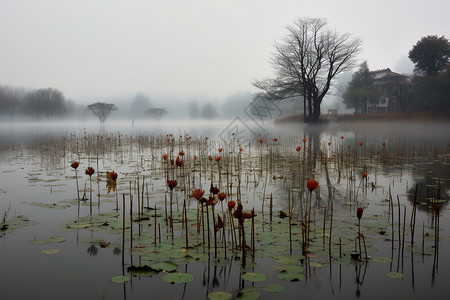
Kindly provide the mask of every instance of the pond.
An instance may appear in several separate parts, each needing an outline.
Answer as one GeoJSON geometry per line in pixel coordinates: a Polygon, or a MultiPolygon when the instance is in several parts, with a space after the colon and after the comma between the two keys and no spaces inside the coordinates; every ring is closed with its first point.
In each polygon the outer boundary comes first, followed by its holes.
{"type": "Polygon", "coordinates": [[[302,124],[249,124],[237,119],[215,122],[111,122],[101,126],[95,123],[0,123],[0,278],[2,299],[291,299],[301,296],[308,299],[395,298],[422,299],[426,297],[446,298],[450,259],[446,256],[450,247],[448,204],[450,193],[450,124],[444,122],[410,123],[330,123],[318,126],[306,126],[302,124]],[[94,169],[89,177],[88,166],[94,169]]]}

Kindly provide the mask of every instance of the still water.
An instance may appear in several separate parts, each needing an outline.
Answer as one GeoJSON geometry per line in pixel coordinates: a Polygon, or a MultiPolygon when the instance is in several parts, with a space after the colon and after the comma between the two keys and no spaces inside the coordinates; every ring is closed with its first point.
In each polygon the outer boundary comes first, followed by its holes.
{"type": "MultiPolygon", "coordinates": [[[[248,299],[293,299],[302,296],[309,299],[362,299],[397,298],[420,299],[431,297],[446,300],[450,261],[446,255],[450,246],[448,203],[450,195],[450,127],[448,123],[331,123],[314,127],[301,124],[263,124],[237,119],[214,122],[190,122],[167,120],[160,122],[108,122],[102,126],[97,123],[42,123],[0,124],[0,217],[5,216],[5,223],[16,218],[23,225],[12,231],[13,225],[0,232],[0,283],[1,299],[205,299],[220,291],[248,299]],[[197,201],[188,195],[196,187],[208,191],[211,180],[228,194],[227,201],[241,199],[245,212],[255,208],[256,240],[253,248],[250,241],[250,221],[246,221],[249,251],[245,267],[241,250],[228,249],[227,259],[222,246],[217,254],[198,232],[197,201]],[[122,239],[121,221],[124,211],[130,211],[130,194],[134,197],[133,209],[134,219],[139,208],[136,201],[141,195],[145,201],[141,203],[150,219],[127,227],[134,230],[132,240],[128,231],[122,239]],[[365,208],[360,227],[366,242],[369,259],[351,260],[350,256],[358,230],[357,207],[365,208]],[[131,266],[151,265],[168,261],[176,265],[174,271],[161,271],[151,276],[134,276],[127,270],[131,266]],[[167,176],[178,181],[178,187],[174,189],[174,243],[165,219],[169,191],[166,185],[167,176]],[[302,224],[310,196],[312,205],[313,238],[306,252],[302,245],[302,224]],[[181,223],[184,198],[188,204],[189,250],[196,254],[183,257],[185,235],[181,223]],[[194,281],[174,284],[163,282],[163,276],[174,272],[193,274],[194,281]],[[181,150],[185,151],[183,168],[172,167],[161,158],[164,153],[175,159],[181,150]],[[106,191],[106,171],[118,172],[117,193],[106,191]],[[304,185],[309,177],[319,181],[319,189],[310,193],[304,185]],[[411,229],[416,185],[418,188],[414,237],[411,229]],[[102,214],[112,214],[95,226],[88,225],[90,219],[102,214]],[[263,281],[245,279],[245,273],[266,275],[263,281]],[[97,171],[90,180],[84,171],[89,165],[97,171]],[[126,276],[126,283],[111,282],[115,276],[126,276]],[[269,196],[273,198],[273,218],[270,222],[269,196]],[[280,211],[291,212],[292,218],[280,218],[280,211]],[[75,161],[81,162],[76,174],[70,164],[75,161]],[[439,219],[435,217],[434,204],[440,204],[439,219]],[[156,205],[158,214],[148,210],[156,205]],[[221,157],[220,163],[208,156],[221,157]],[[297,259],[285,261],[286,256],[297,259]],[[121,198],[126,198],[125,209],[121,198]],[[290,222],[292,234],[288,234],[290,222]]],[[[214,211],[221,215],[222,209],[218,203],[214,211]]]]}

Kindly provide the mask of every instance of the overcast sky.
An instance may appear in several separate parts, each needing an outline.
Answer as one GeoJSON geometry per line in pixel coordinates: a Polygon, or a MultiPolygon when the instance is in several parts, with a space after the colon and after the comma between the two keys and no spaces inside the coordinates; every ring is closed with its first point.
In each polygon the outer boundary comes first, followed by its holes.
{"type": "Polygon", "coordinates": [[[448,16],[450,9],[450,1],[446,0],[338,0],[303,1],[299,0],[176,0],[142,0],[0,0],[0,84],[34,88],[52,87],[61,90],[66,97],[81,103],[144,92],[153,98],[164,95],[184,98],[197,97],[220,101],[236,92],[255,91],[249,82],[272,75],[272,69],[268,61],[273,51],[274,41],[286,35],[286,27],[301,17],[323,17],[340,32],[348,32],[364,41],[363,48],[359,58],[367,61],[371,69],[389,68],[400,73],[412,71],[412,64],[407,58],[408,52],[420,38],[427,35],[450,36],[450,23],[448,16]]]}

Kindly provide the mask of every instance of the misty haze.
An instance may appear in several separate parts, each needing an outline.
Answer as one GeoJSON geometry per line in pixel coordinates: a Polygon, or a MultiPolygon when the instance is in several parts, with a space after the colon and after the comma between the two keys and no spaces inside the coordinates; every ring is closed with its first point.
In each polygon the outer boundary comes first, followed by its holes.
{"type": "Polygon", "coordinates": [[[0,263],[1,299],[241,299],[295,299],[299,297],[327,299],[403,299],[446,298],[449,277],[450,221],[450,51],[448,15],[450,4],[445,1],[378,1],[373,3],[351,0],[305,3],[297,1],[141,1],[17,1],[0,1],[2,48],[0,59],[0,263]]]}

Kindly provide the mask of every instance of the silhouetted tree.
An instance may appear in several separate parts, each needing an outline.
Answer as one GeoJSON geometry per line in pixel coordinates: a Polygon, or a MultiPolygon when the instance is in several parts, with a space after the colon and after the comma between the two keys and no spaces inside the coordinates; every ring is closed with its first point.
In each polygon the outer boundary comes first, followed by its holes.
{"type": "Polygon", "coordinates": [[[0,115],[7,115],[12,119],[18,110],[19,110],[25,95],[25,89],[8,86],[0,86],[0,115]]]}
{"type": "Polygon", "coordinates": [[[377,92],[373,85],[373,79],[370,73],[367,61],[364,61],[360,66],[360,68],[353,74],[352,79],[348,84],[347,88],[343,95],[344,103],[348,109],[353,108],[355,109],[355,114],[359,111],[366,111],[367,102],[372,98],[376,96],[377,92]]]}
{"type": "Polygon", "coordinates": [[[209,119],[213,119],[217,117],[218,115],[217,111],[216,110],[213,106],[213,105],[208,102],[202,108],[201,114],[203,118],[209,119]]]}
{"type": "Polygon", "coordinates": [[[291,99],[299,95],[303,96],[304,108],[304,122],[315,122],[319,120],[321,102],[331,87],[331,82],[335,76],[354,67],[356,54],[360,51],[361,39],[353,38],[348,33],[340,34],[334,29],[330,29],[326,20],[319,18],[304,18],[298,20],[291,26],[287,26],[288,34],[280,43],[275,43],[275,52],[271,61],[276,74],[275,78],[252,82],[252,84],[263,92],[255,96],[275,100],[291,99]]]}
{"type": "Polygon", "coordinates": [[[146,111],[147,115],[148,115],[152,118],[156,119],[158,121],[164,116],[168,113],[166,109],[162,108],[151,108],[146,111]]]}
{"type": "Polygon", "coordinates": [[[143,116],[146,111],[152,107],[151,101],[150,100],[145,94],[141,93],[137,93],[130,105],[129,109],[133,117],[142,116],[143,116]]]}
{"type": "Polygon", "coordinates": [[[31,91],[27,93],[24,99],[23,108],[25,113],[29,114],[34,117],[40,118],[44,116],[48,120],[56,116],[62,116],[65,112],[65,98],[62,92],[56,89],[50,88],[46,88],[44,89],[39,89],[31,91]]]}
{"type": "Polygon", "coordinates": [[[187,107],[189,115],[190,118],[194,119],[198,119],[200,116],[200,109],[197,101],[191,101],[187,103],[187,107]]]}
{"type": "Polygon", "coordinates": [[[450,42],[444,36],[440,37],[429,35],[431,36],[422,37],[413,47],[409,52],[408,56],[415,65],[415,73],[420,74],[431,76],[437,76],[441,71],[445,70],[449,62],[450,54],[450,42]]]}
{"type": "Polygon", "coordinates": [[[100,102],[96,102],[98,103],[91,104],[86,107],[90,110],[91,110],[94,115],[98,117],[100,122],[103,124],[113,110],[117,110],[117,107],[113,104],[104,103],[100,102]]]}

